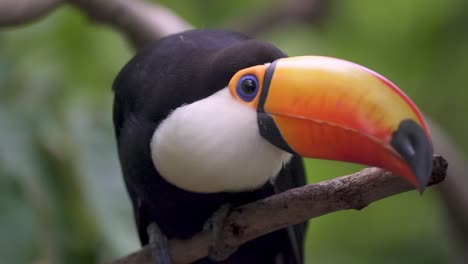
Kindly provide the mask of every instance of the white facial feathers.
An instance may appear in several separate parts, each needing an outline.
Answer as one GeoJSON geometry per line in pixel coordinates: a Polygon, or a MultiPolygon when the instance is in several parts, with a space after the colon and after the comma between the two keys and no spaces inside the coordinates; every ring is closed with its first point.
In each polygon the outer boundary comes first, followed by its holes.
{"type": "Polygon", "coordinates": [[[268,142],[259,134],[257,122],[257,114],[253,109],[238,102],[230,95],[228,89],[226,88],[204,99],[175,109],[158,127],[154,133],[151,142],[151,150],[153,162],[159,173],[169,182],[182,189],[193,192],[210,193],[226,191],[242,191],[254,189],[261,186],[271,178],[275,177],[284,164],[290,160],[291,155],[268,142]]]}

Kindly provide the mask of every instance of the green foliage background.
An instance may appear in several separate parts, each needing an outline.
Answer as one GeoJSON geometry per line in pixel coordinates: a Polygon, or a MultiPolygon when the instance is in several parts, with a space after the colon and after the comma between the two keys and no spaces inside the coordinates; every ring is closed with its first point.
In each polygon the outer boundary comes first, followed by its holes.
{"type": "MultiPolygon", "coordinates": [[[[131,58],[133,51],[121,36],[110,28],[94,25],[79,11],[65,5],[48,17],[32,24],[0,31],[0,258],[2,263],[96,263],[123,255],[138,248],[129,202],[121,178],[111,120],[112,95],[111,84],[119,69],[131,58]]],[[[400,86],[423,111],[443,125],[462,149],[468,150],[466,112],[468,95],[466,91],[468,62],[467,2],[462,0],[402,0],[388,1],[356,0],[352,1],[334,1],[320,26],[297,23],[283,23],[258,37],[276,44],[290,55],[318,54],[339,57],[365,65],[383,74],[400,86]]],[[[315,219],[310,224],[306,248],[308,263],[451,263],[453,243],[444,217],[443,205],[433,188],[420,197],[415,191],[379,202],[360,212],[342,212],[315,219]]],[[[199,28],[225,27],[227,22],[269,11],[272,2],[266,0],[248,1],[173,1],[160,1],[199,28]]],[[[354,165],[311,160],[307,162],[310,183],[349,173],[361,168],[354,165]]]]}

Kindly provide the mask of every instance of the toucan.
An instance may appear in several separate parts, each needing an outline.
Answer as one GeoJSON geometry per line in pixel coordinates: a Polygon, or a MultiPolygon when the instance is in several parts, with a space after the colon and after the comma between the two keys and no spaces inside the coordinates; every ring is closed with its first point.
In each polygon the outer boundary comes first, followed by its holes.
{"type": "MultiPolygon", "coordinates": [[[[120,162],[126,186],[131,199],[139,236],[142,244],[155,243],[162,246],[167,239],[188,239],[205,228],[207,223],[220,209],[245,204],[306,184],[302,157],[344,161],[380,167],[392,171],[423,191],[428,182],[431,170],[433,149],[429,130],[421,113],[410,99],[394,84],[376,72],[352,62],[324,56],[309,56],[289,57],[274,45],[232,31],[203,29],[186,31],[165,37],[143,49],[125,65],[116,78],[113,85],[114,97],[113,118],[120,162]]],[[[248,242],[238,248],[224,250],[214,242],[209,256],[195,263],[303,263],[303,247],[305,224],[299,224],[263,236],[248,242]]],[[[161,263],[171,263],[167,253],[155,255],[161,263]]]]}

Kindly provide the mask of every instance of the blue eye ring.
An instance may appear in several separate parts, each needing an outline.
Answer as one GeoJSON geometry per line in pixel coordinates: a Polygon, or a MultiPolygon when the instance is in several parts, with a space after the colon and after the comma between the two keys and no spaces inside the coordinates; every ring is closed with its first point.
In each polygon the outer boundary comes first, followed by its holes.
{"type": "Polygon", "coordinates": [[[237,84],[236,88],[236,92],[239,97],[240,98],[244,101],[247,102],[251,102],[256,96],[258,92],[259,88],[259,83],[257,77],[253,75],[249,74],[242,77],[241,77],[237,84]]]}

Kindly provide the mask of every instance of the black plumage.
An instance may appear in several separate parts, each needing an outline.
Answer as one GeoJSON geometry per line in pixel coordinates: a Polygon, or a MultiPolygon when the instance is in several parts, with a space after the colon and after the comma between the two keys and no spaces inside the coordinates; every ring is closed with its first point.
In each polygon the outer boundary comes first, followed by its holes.
{"type": "MultiPolygon", "coordinates": [[[[270,182],[255,191],[206,194],[189,192],[176,187],[163,179],[154,166],[151,157],[150,140],[159,123],[166,118],[171,111],[178,107],[207,97],[226,86],[233,74],[244,68],[273,61],[286,55],[271,44],[251,39],[240,34],[227,31],[207,30],[193,30],[169,36],[144,49],[127,64],[118,75],[113,86],[115,95],[113,116],[120,160],[127,189],[131,198],[141,243],[148,244],[146,228],[151,222],[155,221],[169,239],[174,238],[185,239],[190,237],[201,230],[205,221],[223,204],[229,203],[235,206],[254,201],[291,188],[305,184],[304,170],[301,158],[296,156],[281,171],[274,187],[270,182]]],[[[225,263],[273,263],[280,253],[287,264],[302,262],[302,248],[305,225],[296,225],[292,237],[283,229],[244,244],[225,263]],[[295,256],[294,251],[299,252],[299,257],[295,256]]],[[[210,263],[210,259],[206,258],[196,263],[210,263]]]]}

